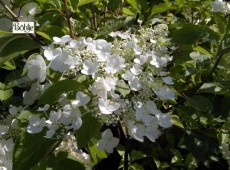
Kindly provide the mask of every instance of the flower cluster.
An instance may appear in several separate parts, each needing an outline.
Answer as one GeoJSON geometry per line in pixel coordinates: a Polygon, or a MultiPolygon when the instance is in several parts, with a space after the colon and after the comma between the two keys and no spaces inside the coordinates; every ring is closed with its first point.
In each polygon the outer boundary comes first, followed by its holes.
{"type": "Polygon", "coordinates": [[[227,14],[230,13],[230,4],[226,2],[225,2],[222,0],[216,0],[215,2],[211,2],[210,5],[212,12],[218,13],[216,12],[222,12],[226,14],[227,12],[227,14]]]}
{"type": "MultiPolygon", "coordinates": [[[[77,90],[74,98],[69,97],[70,93],[63,93],[60,97],[59,101],[53,105],[46,105],[42,108],[38,108],[39,112],[45,113],[46,116],[41,116],[41,114],[31,115],[29,119],[29,124],[27,128],[27,133],[40,133],[46,126],[46,137],[51,138],[55,136],[62,135],[71,129],[76,130],[80,128],[83,122],[81,118],[82,112],[91,114],[99,119],[104,123],[109,124],[115,124],[119,121],[123,121],[124,125],[127,127],[129,136],[139,141],[144,142],[144,135],[154,142],[160,135],[163,128],[167,128],[172,126],[170,114],[161,112],[157,107],[163,107],[162,102],[169,100],[174,100],[176,97],[172,87],[173,81],[171,77],[167,76],[167,65],[172,59],[170,54],[174,48],[170,44],[170,40],[168,37],[168,29],[163,20],[157,20],[149,27],[140,27],[139,31],[134,33],[130,30],[123,32],[113,32],[109,34],[111,41],[103,39],[96,39],[82,37],[75,40],[66,35],[62,37],[54,37],[51,45],[43,48],[43,53],[34,57],[26,62],[25,67],[27,71],[27,79],[33,83],[29,91],[24,92],[23,105],[32,105],[52,84],[47,75],[47,69],[50,69],[57,73],[62,74],[60,80],[69,79],[77,79],[83,75],[86,79],[80,82],[85,85],[77,90]]],[[[111,131],[106,130],[102,135],[102,139],[98,143],[99,148],[103,149],[110,153],[119,142],[118,138],[114,138],[111,131]]]]}

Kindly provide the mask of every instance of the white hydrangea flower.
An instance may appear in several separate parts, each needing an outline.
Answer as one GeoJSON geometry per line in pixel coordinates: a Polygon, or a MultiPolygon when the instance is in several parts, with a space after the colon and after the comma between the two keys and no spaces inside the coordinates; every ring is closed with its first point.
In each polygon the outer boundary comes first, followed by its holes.
{"type": "Polygon", "coordinates": [[[154,125],[152,126],[146,127],[146,135],[152,142],[156,142],[154,141],[159,137],[161,133],[158,129],[158,127],[157,129],[154,125]]]}
{"type": "Polygon", "coordinates": [[[17,115],[17,113],[23,110],[23,107],[21,106],[17,107],[12,105],[10,105],[9,109],[9,113],[12,115],[17,115]]]}
{"type": "Polygon", "coordinates": [[[0,137],[1,139],[3,135],[7,134],[7,133],[9,129],[9,127],[8,126],[0,125],[0,137]]]}
{"type": "Polygon", "coordinates": [[[45,118],[41,118],[37,115],[31,115],[29,119],[29,125],[27,127],[27,132],[30,133],[35,134],[33,133],[38,133],[42,131],[44,126],[45,126],[45,118]]]}
{"type": "Polygon", "coordinates": [[[69,41],[69,47],[72,48],[78,48],[85,47],[87,43],[86,39],[84,38],[86,37],[80,37],[76,40],[73,40],[69,41]]]}
{"type": "Polygon", "coordinates": [[[53,123],[57,122],[60,118],[62,114],[61,110],[57,111],[56,113],[56,111],[52,111],[50,112],[50,116],[49,120],[52,124],[53,123]]]}
{"type": "Polygon", "coordinates": [[[62,51],[62,50],[59,46],[58,48],[50,49],[46,49],[44,50],[44,54],[45,58],[49,61],[51,61],[57,57],[57,56],[61,55],[62,51]]]}
{"type": "Polygon", "coordinates": [[[210,3],[211,11],[215,13],[219,12],[228,13],[230,12],[230,7],[229,3],[225,2],[222,0],[215,0],[217,1],[213,2],[210,3]]]}
{"type": "Polygon", "coordinates": [[[110,91],[115,88],[116,82],[116,78],[108,77],[104,79],[105,78],[98,77],[91,87],[90,86],[90,90],[93,94],[99,96],[97,97],[101,97],[105,99],[107,98],[107,92],[110,91]]]}
{"type": "Polygon", "coordinates": [[[161,86],[163,87],[154,88],[153,90],[156,95],[162,100],[172,100],[176,98],[175,95],[175,93],[167,86],[161,86]]]}
{"type": "Polygon", "coordinates": [[[174,83],[172,77],[163,77],[162,80],[168,85],[173,85],[174,83]]]}
{"type": "Polygon", "coordinates": [[[62,46],[66,44],[68,42],[72,40],[70,36],[69,35],[65,35],[60,38],[58,37],[53,37],[54,42],[52,43],[57,44],[58,44],[62,46]]]}
{"type": "Polygon", "coordinates": [[[50,66],[54,71],[58,71],[62,73],[72,66],[73,64],[74,66],[77,62],[76,59],[69,55],[67,51],[63,51],[62,53],[58,55],[51,61],[50,66]]]}
{"type": "Polygon", "coordinates": [[[139,91],[142,87],[142,85],[140,81],[137,77],[132,78],[134,79],[129,80],[129,82],[128,82],[132,90],[137,91],[139,91]]]}
{"type": "Polygon", "coordinates": [[[148,100],[145,104],[144,106],[148,113],[150,113],[154,115],[160,112],[157,108],[157,107],[154,101],[152,101],[148,100]]]}
{"type": "Polygon", "coordinates": [[[113,137],[112,131],[110,129],[106,129],[102,134],[102,138],[98,141],[97,146],[100,150],[104,150],[109,153],[113,153],[114,148],[119,144],[119,139],[115,137],[113,137]]]}
{"type": "Polygon", "coordinates": [[[130,49],[133,49],[135,54],[138,55],[140,55],[142,53],[142,49],[136,44],[137,40],[136,38],[132,37],[133,40],[128,42],[127,41],[126,47],[130,49]]]}
{"type": "Polygon", "coordinates": [[[39,107],[37,111],[45,112],[46,111],[50,108],[50,105],[48,104],[44,105],[43,107],[39,107]]]}
{"type": "Polygon", "coordinates": [[[134,74],[128,70],[126,70],[125,73],[122,74],[122,78],[125,80],[131,81],[131,80],[135,78],[134,74]]]}
{"type": "Polygon", "coordinates": [[[141,142],[145,141],[144,140],[144,136],[146,135],[146,126],[142,125],[144,124],[138,123],[133,122],[135,121],[130,121],[128,125],[129,135],[130,133],[131,137],[141,142]]]}
{"type": "Polygon", "coordinates": [[[32,80],[39,80],[37,81],[41,82],[45,81],[46,77],[46,64],[42,56],[41,55],[37,55],[34,59],[30,60],[27,61],[25,66],[28,71],[28,77],[32,80]]]}
{"type": "Polygon", "coordinates": [[[83,63],[83,70],[82,68],[81,73],[85,74],[86,75],[94,75],[98,70],[98,66],[97,68],[98,64],[96,62],[92,62],[90,59],[86,59],[83,63]]]}
{"type": "Polygon", "coordinates": [[[134,62],[141,65],[145,64],[148,60],[148,55],[140,55],[139,57],[134,59],[134,62]]]}
{"type": "Polygon", "coordinates": [[[169,114],[159,113],[157,114],[156,115],[157,119],[158,117],[159,125],[164,128],[168,128],[172,126],[172,122],[169,120],[171,120],[171,116],[169,114]]]}
{"type": "Polygon", "coordinates": [[[142,71],[140,64],[134,64],[132,68],[129,70],[135,75],[139,75],[143,72],[142,71]]]}
{"type": "Polygon", "coordinates": [[[12,139],[11,138],[7,140],[2,139],[2,141],[0,138],[0,169],[3,170],[12,170],[12,158],[13,152],[12,154],[13,150],[14,144],[12,139]]]}
{"type": "Polygon", "coordinates": [[[86,94],[81,91],[78,91],[76,95],[76,100],[72,101],[72,105],[75,106],[81,106],[85,105],[90,101],[90,97],[86,94]]]}
{"type": "Polygon", "coordinates": [[[125,59],[119,56],[115,55],[112,55],[107,58],[107,63],[105,69],[106,72],[114,74],[118,72],[124,68],[125,66],[125,59]]]}
{"type": "Polygon", "coordinates": [[[58,126],[57,125],[49,124],[47,126],[49,130],[47,131],[46,132],[46,133],[45,137],[48,138],[52,138],[56,132],[56,131],[58,128],[58,126]]]}
{"type": "Polygon", "coordinates": [[[119,103],[111,101],[106,99],[100,98],[98,104],[100,110],[102,114],[111,114],[115,111],[119,109],[120,105],[119,103]]]}
{"type": "Polygon", "coordinates": [[[24,99],[23,97],[23,104],[26,105],[32,105],[35,101],[36,100],[40,97],[44,90],[44,85],[40,85],[38,82],[34,82],[36,83],[33,83],[29,91],[24,92],[23,95],[24,99]]]}
{"type": "Polygon", "coordinates": [[[157,68],[159,68],[166,65],[168,61],[168,58],[164,57],[157,57],[156,55],[152,55],[152,61],[151,59],[150,64],[156,67],[157,68]]]}
{"type": "Polygon", "coordinates": [[[65,105],[63,109],[62,115],[61,116],[59,120],[60,122],[68,128],[71,129],[72,127],[75,131],[76,130],[80,128],[82,124],[81,113],[79,109],[78,108],[74,108],[70,105],[65,105]]]}

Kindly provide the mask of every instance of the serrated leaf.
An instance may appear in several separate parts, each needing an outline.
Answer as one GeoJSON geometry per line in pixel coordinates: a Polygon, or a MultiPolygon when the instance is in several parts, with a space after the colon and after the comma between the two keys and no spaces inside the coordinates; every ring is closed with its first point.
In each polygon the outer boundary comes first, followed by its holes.
{"type": "Polygon", "coordinates": [[[66,92],[74,91],[78,89],[80,89],[81,86],[80,83],[75,80],[66,79],[58,82],[50,86],[43,94],[39,100],[39,104],[52,104],[56,102],[59,99],[60,95],[66,92]]]}
{"type": "Polygon", "coordinates": [[[13,94],[13,90],[5,85],[4,83],[0,83],[0,101],[4,101],[10,98],[13,94]]]}
{"type": "Polygon", "coordinates": [[[211,102],[209,101],[210,100],[200,95],[195,95],[197,96],[191,96],[193,97],[186,96],[185,98],[188,104],[193,108],[199,111],[208,112],[212,111],[213,107],[211,102]]]}
{"type": "Polygon", "coordinates": [[[77,144],[80,149],[87,145],[91,138],[92,139],[94,137],[99,135],[99,131],[101,127],[101,125],[98,121],[98,119],[94,117],[94,116],[89,113],[88,113],[84,115],[83,114],[82,119],[83,123],[80,129],[76,131],[77,140],[77,144]]]}
{"type": "Polygon", "coordinates": [[[43,133],[35,134],[28,134],[25,129],[23,130],[21,130],[19,138],[17,139],[14,147],[13,160],[13,170],[21,170],[30,169],[34,166],[42,159],[43,159],[49,150],[53,145],[56,141],[57,140],[53,140],[44,138],[44,134],[43,133]]]}

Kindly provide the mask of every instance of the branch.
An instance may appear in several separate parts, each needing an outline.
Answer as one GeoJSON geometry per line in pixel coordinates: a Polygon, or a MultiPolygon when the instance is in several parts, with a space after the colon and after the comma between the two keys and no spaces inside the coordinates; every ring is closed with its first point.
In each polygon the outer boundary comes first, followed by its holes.
{"type": "Polygon", "coordinates": [[[0,0],[0,4],[5,8],[16,21],[20,22],[19,18],[17,16],[8,6],[4,4],[2,0],[0,0]]]}
{"type": "Polygon", "coordinates": [[[45,159],[49,159],[48,158],[55,150],[61,143],[63,141],[62,137],[61,139],[54,143],[54,144],[49,150],[46,154],[45,157],[45,159]]]}
{"type": "Polygon", "coordinates": [[[97,28],[97,17],[95,9],[93,5],[92,6],[92,13],[93,19],[92,17],[93,21],[93,28],[96,32],[97,28]]]}
{"type": "Polygon", "coordinates": [[[124,160],[124,170],[128,170],[128,161],[129,147],[129,139],[127,138],[125,147],[124,160]]]}
{"type": "Polygon", "coordinates": [[[65,17],[67,21],[70,32],[70,34],[71,38],[75,39],[75,34],[74,34],[71,22],[71,16],[68,9],[67,0],[62,0],[64,1],[64,5],[65,17]]]}

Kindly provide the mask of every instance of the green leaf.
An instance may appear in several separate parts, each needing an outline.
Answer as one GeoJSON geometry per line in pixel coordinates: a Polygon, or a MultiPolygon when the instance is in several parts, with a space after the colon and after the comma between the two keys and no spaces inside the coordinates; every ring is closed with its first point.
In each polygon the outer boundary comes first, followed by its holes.
{"type": "Polygon", "coordinates": [[[3,67],[0,67],[6,70],[15,70],[16,68],[16,66],[13,60],[5,62],[3,67]]]}
{"type": "Polygon", "coordinates": [[[4,63],[27,52],[29,51],[40,47],[39,44],[30,38],[25,36],[16,36],[16,35],[13,37],[9,37],[9,38],[5,43],[1,45],[0,50],[0,66],[4,63]]]}
{"type": "Polygon", "coordinates": [[[128,8],[124,7],[123,6],[122,11],[123,13],[127,15],[133,16],[136,15],[135,13],[128,8]]]}
{"type": "Polygon", "coordinates": [[[44,134],[43,133],[35,134],[28,134],[25,129],[22,129],[20,133],[20,137],[17,139],[14,147],[13,160],[13,170],[22,170],[29,169],[36,165],[41,159],[43,159],[49,150],[53,145],[56,141],[57,140],[53,140],[44,138],[44,134]]]}
{"type": "Polygon", "coordinates": [[[89,152],[91,161],[91,166],[94,166],[95,165],[103,159],[107,157],[107,156],[106,152],[98,149],[97,146],[97,141],[95,140],[91,140],[88,145],[89,152]]]}
{"type": "Polygon", "coordinates": [[[101,125],[98,121],[98,119],[94,117],[94,116],[90,114],[92,113],[88,113],[82,116],[82,121],[84,122],[81,127],[76,133],[77,139],[77,144],[80,149],[87,145],[91,138],[92,139],[94,137],[99,136],[99,131],[101,127],[101,125]]]}
{"type": "Polygon", "coordinates": [[[200,39],[208,34],[210,39],[217,40],[219,39],[219,35],[207,27],[203,27],[199,25],[188,24],[184,24],[179,30],[175,31],[172,37],[172,42],[173,42],[179,45],[189,44],[193,44],[200,39]]]}
{"type": "Polygon", "coordinates": [[[220,13],[213,13],[212,15],[218,27],[220,33],[223,34],[225,32],[226,28],[227,24],[226,26],[226,22],[227,22],[225,17],[220,13]]]}
{"type": "Polygon", "coordinates": [[[79,0],[78,7],[85,5],[89,3],[92,3],[97,1],[99,0],[79,0]]]}
{"type": "Polygon", "coordinates": [[[73,10],[77,10],[78,5],[79,1],[80,0],[70,0],[71,5],[73,10]]]}
{"type": "Polygon", "coordinates": [[[182,156],[180,152],[176,149],[171,148],[170,150],[171,152],[174,156],[172,158],[171,163],[180,163],[182,160],[182,156]]]}
{"type": "Polygon", "coordinates": [[[51,86],[44,92],[39,101],[39,104],[52,104],[56,102],[59,99],[60,95],[66,92],[74,91],[78,89],[80,89],[81,86],[80,83],[74,80],[66,79],[67,80],[63,80],[56,83],[51,86]]]}
{"type": "Polygon", "coordinates": [[[171,120],[173,125],[177,126],[183,129],[184,129],[184,125],[180,122],[179,117],[176,115],[172,115],[172,119],[171,120]]]}
{"type": "Polygon", "coordinates": [[[145,12],[147,10],[148,6],[147,1],[145,0],[127,0],[128,3],[139,12],[143,12],[141,11],[145,12]]]}
{"type": "Polygon", "coordinates": [[[60,79],[62,75],[62,73],[55,71],[50,68],[48,68],[46,73],[49,80],[53,83],[58,82],[60,79]]]}
{"type": "Polygon", "coordinates": [[[205,83],[202,85],[198,91],[198,95],[200,93],[205,93],[220,94],[225,95],[229,93],[229,89],[222,85],[218,83],[212,82],[214,83],[205,83]]]}
{"type": "Polygon", "coordinates": [[[171,5],[167,3],[164,3],[157,5],[152,8],[151,12],[151,16],[155,15],[156,14],[162,13],[170,10],[175,10],[176,8],[176,7],[171,5]]]}
{"type": "Polygon", "coordinates": [[[4,83],[0,83],[0,101],[4,101],[10,98],[13,94],[13,90],[5,85],[4,83]]]}
{"type": "Polygon", "coordinates": [[[211,112],[213,109],[212,103],[209,101],[210,100],[200,95],[197,95],[195,96],[190,97],[186,96],[185,98],[188,104],[193,108],[199,111],[207,112],[211,112]]]}
{"type": "Polygon", "coordinates": [[[68,34],[68,31],[66,27],[62,25],[63,26],[50,25],[46,25],[40,29],[39,32],[44,38],[52,40],[52,38],[56,36],[56,37],[60,37],[66,34],[68,34]]]}
{"type": "Polygon", "coordinates": [[[50,41],[52,41],[51,37],[47,34],[43,32],[39,31],[38,31],[35,33],[50,41]]]}
{"type": "Polygon", "coordinates": [[[120,93],[123,97],[127,96],[130,92],[130,89],[128,85],[124,83],[125,84],[118,84],[116,89],[117,89],[119,93],[120,91],[120,93]]]}
{"type": "Polygon", "coordinates": [[[53,168],[56,170],[69,170],[73,169],[80,170],[85,170],[85,167],[72,156],[69,154],[67,153],[69,152],[65,152],[61,151],[63,152],[58,152],[58,153],[55,159],[55,164],[53,168]]]}
{"type": "Polygon", "coordinates": [[[0,37],[7,35],[12,35],[12,32],[8,32],[1,30],[0,31],[0,37]]]}
{"type": "Polygon", "coordinates": [[[210,57],[211,56],[213,55],[211,54],[210,53],[210,52],[200,46],[197,46],[193,47],[193,50],[197,51],[206,55],[210,57]]]}
{"type": "Polygon", "coordinates": [[[228,17],[227,22],[226,32],[225,33],[221,43],[222,52],[225,53],[229,52],[230,50],[230,17],[228,17]]]}

